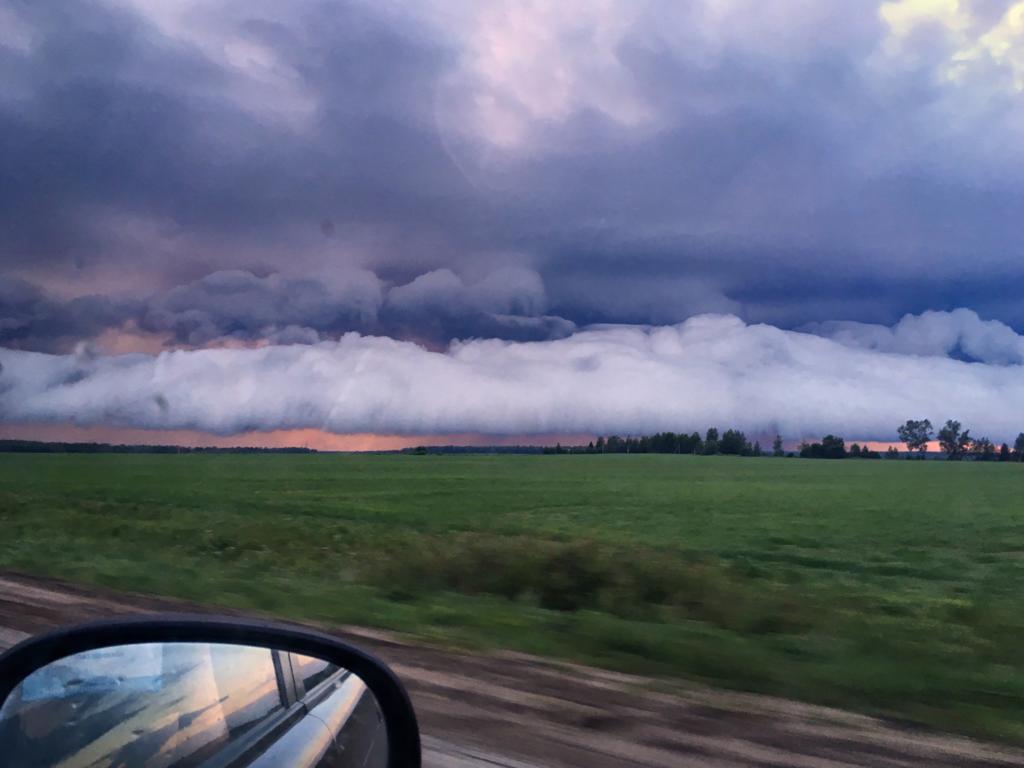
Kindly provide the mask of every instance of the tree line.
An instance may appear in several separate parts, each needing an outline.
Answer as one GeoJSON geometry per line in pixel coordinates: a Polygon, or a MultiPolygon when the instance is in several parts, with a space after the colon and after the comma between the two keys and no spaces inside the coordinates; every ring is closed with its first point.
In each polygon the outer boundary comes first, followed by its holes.
{"type": "Polygon", "coordinates": [[[937,439],[948,460],[962,460],[966,458],[982,461],[1024,461],[1024,431],[1018,435],[1012,448],[1005,442],[998,447],[987,437],[973,438],[958,420],[948,420],[936,433],[929,419],[916,420],[910,419],[897,430],[900,439],[907,447],[909,453],[923,458],[931,441],[937,439]]]}
{"type": "MultiPolygon", "coordinates": [[[[547,453],[651,453],[676,454],[762,456],[765,452],[758,441],[751,442],[741,430],[730,429],[720,434],[718,428],[708,428],[703,437],[697,432],[689,433],[661,432],[648,436],[637,437],[601,436],[584,446],[563,447],[559,444],[546,450],[547,453]]],[[[777,436],[771,449],[772,455],[785,455],[781,437],[777,436]]]]}
{"type": "Polygon", "coordinates": [[[843,438],[830,435],[825,436],[820,443],[803,443],[797,452],[786,452],[781,435],[776,435],[769,450],[765,450],[757,440],[751,442],[742,430],[730,429],[721,432],[714,427],[707,429],[703,437],[699,432],[688,433],[660,432],[650,436],[637,437],[603,436],[585,446],[563,447],[559,444],[545,452],[552,453],[645,453],[748,456],[757,457],[769,455],[777,457],[798,456],[805,458],[881,458],[881,454],[857,443],[852,444],[848,451],[843,438]]]}
{"type": "MultiPolygon", "coordinates": [[[[776,435],[769,450],[764,450],[758,441],[751,442],[742,430],[730,429],[721,434],[717,428],[708,428],[703,436],[698,432],[687,433],[663,432],[641,437],[601,436],[584,446],[557,446],[544,449],[544,453],[648,453],[671,454],[759,456],[796,456],[815,459],[882,459],[883,453],[854,442],[848,449],[844,438],[830,434],[815,442],[802,442],[796,452],[786,452],[781,435],[776,435]]],[[[906,445],[909,458],[924,458],[930,441],[937,438],[948,460],[974,459],[980,461],[1024,461],[1024,433],[1019,434],[1012,448],[1006,442],[998,447],[986,437],[974,438],[957,420],[950,420],[936,433],[929,419],[911,420],[896,429],[900,440],[906,445]]],[[[901,458],[901,452],[891,445],[884,454],[887,459],[901,458]]]]}
{"type": "Polygon", "coordinates": [[[805,442],[801,443],[798,455],[802,458],[829,459],[859,458],[868,459],[882,459],[881,453],[866,446],[862,446],[857,443],[853,443],[848,450],[842,437],[831,435],[825,435],[820,442],[809,443],[805,442]]]}

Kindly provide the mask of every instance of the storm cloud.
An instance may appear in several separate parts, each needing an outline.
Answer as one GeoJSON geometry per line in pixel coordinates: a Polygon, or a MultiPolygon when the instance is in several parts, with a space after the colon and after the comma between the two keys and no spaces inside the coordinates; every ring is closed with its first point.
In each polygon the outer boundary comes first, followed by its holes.
{"type": "Polygon", "coordinates": [[[232,432],[302,425],[337,430],[539,432],[588,430],[634,432],[718,423],[811,435],[830,428],[861,437],[889,435],[894,418],[954,416],[993,436],[1017,429],[999,414],[1019,412],[1024,318],[1024,137],[1024,2],[881,0],[854,3],[736,0],[548,1],[238,0],[168,3],[147,0],[0,1],[0,340],[2,421],[59,420],[232,432]]]}
{"type": "MultiPolygon", "coordinates": [[[[66,296],[105,295],[141,299],[231,270],[323,280],[368,270],[391,286],[447,270],[470,285],[505,267],[536,271],[545,286],[547,314],[580,325],[595,322],[667,323],[710,310],[787,327],[828,319],[890,324],[906,313],[966,306],[1018,328],[1023,325],[1024,251],[1017,215],[1024,200],[1022,4],[885,2],[820,6],[800,0],[667,2],[429,2],[410,6],[361,0],[163,4],[139,0],[75,0],[57,5],[9,1],[0,5],[0,265],[10,274],[66,296]]],[[[173,331],[199,339],[211,332],[202,317],[173,331]]],[[[460,324],[439,319],[427,335],[464,333],[460,324]]]]}
{"type": "Polygon", "coordinates": [[[46,295],[39,287],[20,280],[0,281],[0,340],[9,346],[38,351],[67,351],[112,331],[119,341],[133,334],[145,334],[164,347],[199,347],[213,343],[240,342],[311,343],[357,331],[408,338],[440,348],[453,338],[496,338],[530,340],[563,337],[576,329],[573,321],[548,314],[545,288],[537,272],[521,267],[499,268],[475,282],[467,282],[446,268],[425,273],[405,284],[391,285],[368,270],[339,271],[326,276],[290,277],[275,273],[262,276],[243,270],[220,271],[141,299],[93,295],[61,300],[46,295]]]}
{"type": "Polygon", "coordinates": [[[1019,364],[969,363],[939,354],[901,354],[849,345],[815,335],[746,324],[733,316],[701,315],[671,327],[612,326],[579,332],[563,339],[529,343],[488,340],[461,342],[440,353],[409,342],[350,333],[333,342],[245,349],[208,349],[103,357],[0,350],[0,417],[11,422],[64,422],[164,429],[189,429],[221,434],[311,427],[338,433],[428,434],[432,433],[531,434],[612,432],[627,433],[700,429],[714,424],[799,437],[834,432],[857,438],[892,439],[896,426],[909,417],[958,418],[977,433],[1005,440],[1024,428],[1024,368],[1019,364]]]}

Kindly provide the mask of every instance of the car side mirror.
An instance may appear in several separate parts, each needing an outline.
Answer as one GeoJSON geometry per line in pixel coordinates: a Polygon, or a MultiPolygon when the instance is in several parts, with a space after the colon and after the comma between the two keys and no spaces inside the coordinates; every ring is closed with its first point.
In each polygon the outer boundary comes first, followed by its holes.
{"type": "Polygon", "coordinates": [[[155,616],[90,623],[31,638],[0,655],[0,751],[7,765],[79,768],[105,766],[177,768],[313,768],[419,768],[421,762],[419,734],[415,714],[403,685],[384,663],[365,652],[326,634],[281,624],[203,616],[155,616]]]}

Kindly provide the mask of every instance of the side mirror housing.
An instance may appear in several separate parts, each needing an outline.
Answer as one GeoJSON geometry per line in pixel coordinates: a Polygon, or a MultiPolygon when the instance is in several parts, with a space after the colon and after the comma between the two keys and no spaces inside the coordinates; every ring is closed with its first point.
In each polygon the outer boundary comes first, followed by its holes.
{"type": "Polygon", "coordinates": [[[419,731],[413,708],[404,686],[381,660],[328,634],[288,625],[223,617],[174,615],[134,617],[75,626],[26,640],[0,656],[0,752],[13,764],[44,767],[52,765],[184,765],[208,768],[271,768],[278,765],[315,768],[345,768],[351,764],[372,768],[419,768],[421,761],[419,731]]]}

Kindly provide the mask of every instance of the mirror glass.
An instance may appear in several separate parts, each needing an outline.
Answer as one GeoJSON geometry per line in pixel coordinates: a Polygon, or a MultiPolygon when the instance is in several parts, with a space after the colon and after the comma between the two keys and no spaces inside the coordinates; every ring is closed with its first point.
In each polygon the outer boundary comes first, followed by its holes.
{"type": "Polygon", "coordinates": [[[154,643],[103,648],[66,657],[34,671],[15,688],[0,707],[0,749],[4,765],[44,768],[192,768],[305,766],[383,768],[387,765],[386,723],[373,695],[358,676],[323,660],[263,647],[200,643],[154,643]]]}

